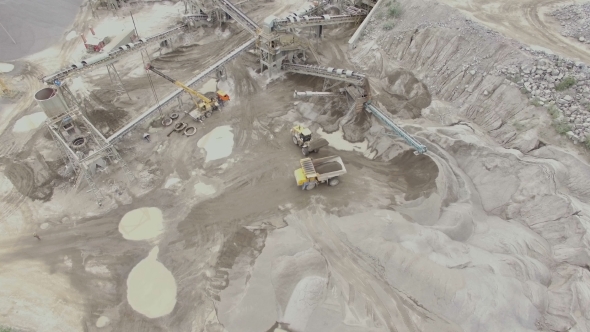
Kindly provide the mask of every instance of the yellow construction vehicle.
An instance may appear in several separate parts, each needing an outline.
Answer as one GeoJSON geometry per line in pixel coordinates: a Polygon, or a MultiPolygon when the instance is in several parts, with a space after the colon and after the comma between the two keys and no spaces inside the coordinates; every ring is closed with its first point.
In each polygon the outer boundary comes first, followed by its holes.
{"type": "Polygon", "coordinates": [[[0,95],[8,95],[10,94],[10,90],[9,89],[2,79],[1,77],[0,79],[0,95]]]}
{"type": "Polygon", "coordinates": [[[331,186],[336,186],[340,181],[338,177],[346,173],[347,172],[341,158],[338,156],[332,156],[318,159],[307,158],[299,160],[301,167],[293,172],[298,186],[302,186],[302,190],[310,190],[320,183],[327,183],[331,186]]]}
{"type": "Polygon", "coordinates": [[[294,144],[302,148],[302,152],[304,156],[308,156],[312,152],[319,152],[320,148],[328,145],[328,141],[322,138],[311,141],[311,131],[307,128],[300,125],[295,125],[291,130],[292,140],[294,144]]]}
{"type": "Polygon", "coordinates": [[[150,64],[146,65],[146,69],[151,71],[162,77],[188,92],[190,95],[197,108],[201,113],[206,118],[210,117],[213,111],[219,110],[219,104],[218,100],[222,101],[229,101],[230,99],[229,95],[221,90],[217,90],[216,97],[210,98],[192,89],[180,82],[175,80],[156,69],[150,64]],[[199,103],[196,98],[200,99],[199,103]]]}

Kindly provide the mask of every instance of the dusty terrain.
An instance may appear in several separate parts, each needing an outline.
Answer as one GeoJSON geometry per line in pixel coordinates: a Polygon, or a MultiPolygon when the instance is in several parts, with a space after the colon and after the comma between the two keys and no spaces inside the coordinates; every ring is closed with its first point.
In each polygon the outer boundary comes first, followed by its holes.
{"type": "MultiPolygon", "coordinates": [[[[322,79],[299,75],[258,73],[258,56],[250,51],[226,66],[227,78],[216,83],[233,97],[225,107],[198,127],[196,136],[171,135],[155,118],[116,145],[137,179],[128,184],[120,165],[111,165],[95,178],[107,201],[99,208],[85,185],[73,191],[71,178],[62,176],[64,164],[46,129],[36,120],[40,111],[31,98],[41,85],[36,78],[82,57],[79,40],[66,40],[43,52],[14,62],[12,70],[3,74],[17,94],[1,98],[0,177],[0,325],[19,331],[585,331],[590,330],[590,243],[587,233],[590,222],[590,171],[588,150],[556,132],[553,118],[544,105],[530,103],[534,90],[544,99],[540,76],[514,83],[511,71],[538,65],[542,55],[526,47],[537,45],[588,64],[587,46],[562,36],[555,25],[534,23],[549,2],[488,3],[445,1],[399,1],[404,13],[395,20],[388,16],[386,7],[376,9],[384,13],[371,22],[357,48],[348,51],[346,43],[356,26],[329,28],[323,40],[314,42],[319,64],[362,71],[370,77],[373,100],[430,149],[427,155],[418,155],[368,113],[355,114],[343,98],[293,100],[293,91],[321,91],[322,79]],[[321,186],[309,192],[296,187],[293,175],[302,153],[290,140],[289,129],[299,122],[330,142],[316,157],[341,155],[348,172],[337,187],[321,186]],[[487,26],[465,20],[466,11],[487,26]],[[151,133],[151,142],[140,139],[143,132],[151,133]]],[[[75,79],[71,89],[88,104],[90,118],[107,137],[155,102],[143,66],[145,60],[181,81],[186,81],[250,37],[235,23],[201,27],[175,41],[176,49],[151,50],[151,60],[135,55],[116,65],[131,98],[115,95],[104,68],[75,79]]],[[[184,4],[171,2],[133,7],[139,31],[148,35],[174,25],[184,4]]],[[[269,14],[281,16],[300,7],[304,2],[250,2],[240,8],[259,23],[269,14]]],[[[575,121],[585,115],[569,110],[588,96],[582,85],[567,93],[582,97],[559,106],[563,117],[575,121]]],[[[176,87],[151,74],[157,95],[161,98],[176,87]]],[[[105,14],[95,27],[118,24],[126,19],[105,14]]],[[[83,9],[71,30],[85,30],[89,13],[83,9]]],[[[183,111],[192,107],[186,98],[183,111]]],[[[588,74],[584,66],[576,74],[588,74]]]]}

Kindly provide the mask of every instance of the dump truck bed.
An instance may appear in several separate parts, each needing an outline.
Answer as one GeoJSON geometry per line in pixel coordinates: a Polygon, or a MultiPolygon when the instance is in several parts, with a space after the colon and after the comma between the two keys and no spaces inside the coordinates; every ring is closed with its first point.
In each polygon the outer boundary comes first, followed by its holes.
{"type": "Polygon", "coordinates": [[[323,147],[328,145],[329,144],[327,140],[322,138],[318,138],[320,139],[315,139],[309,142],[308,146],[308,150],[311,151],[322,148],[323,147]]]}
{"type": "Polygon", "coordinates": [[[338,156],[332,156],[316,159],[306,158],[301,160],[301,165],[306,177],[308,178],[315,177],[320,181],[324,181],[330,178],[341,175],[346,173],[346,170],[341,158],[338,156]]]}

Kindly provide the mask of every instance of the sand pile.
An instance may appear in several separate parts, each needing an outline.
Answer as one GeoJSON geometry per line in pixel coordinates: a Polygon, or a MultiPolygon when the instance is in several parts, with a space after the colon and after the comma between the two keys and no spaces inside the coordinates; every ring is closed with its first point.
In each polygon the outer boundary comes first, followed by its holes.
{"type": "Polygon", "coordinates": [[[340,326],[347,331],[501,331],[535,331],[539,329],[563,330],[575,326],[581,330],[590,329],[590,317],[584,314],[584,303],[590,303],[590,278],[585,267],[590,265],[585,237],[590,220],[590,166],[570,155],[550,147],[539,148],[534,156],[524,156],[517,151],[492,148],[466,125],[431,130],[425,137],[432,142],[431,155],[439,169],[436,192],[417,200],[392,206],[392,210],[375,209],[341,217],[328,214],[320,201],[287,217],[288,227],[273,231],[268,235],[264,249],[254,265],[247,287],[237,280],[222,292],[219,319],[228,330],[255,331],[270,327],[273,320],[293,325],[296,331],[315,331],[321,326],[340,326]],[[327,276],[321,269],[329,269],[327,276]]]}

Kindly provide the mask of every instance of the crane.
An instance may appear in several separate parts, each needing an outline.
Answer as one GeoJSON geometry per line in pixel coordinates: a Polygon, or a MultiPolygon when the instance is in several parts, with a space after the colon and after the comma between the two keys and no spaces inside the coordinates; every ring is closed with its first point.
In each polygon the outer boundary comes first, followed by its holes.
{"type": "Polygon", "coordinates": [[[198,110],[207,118],[211,116],[212,112],[219,109],[219,105],[218,101],[230,101],[229,95],[219,89],[216,94],[216,98],[211,99],[204,95],[190,88],[184,84],[166,75],[155,68],[151,64],[147,64],[146,69],[153,72],[176,85],[184,90],[189,93],[198,110]],[[200,99],[199,103],[196,98],[200,99]]]}

